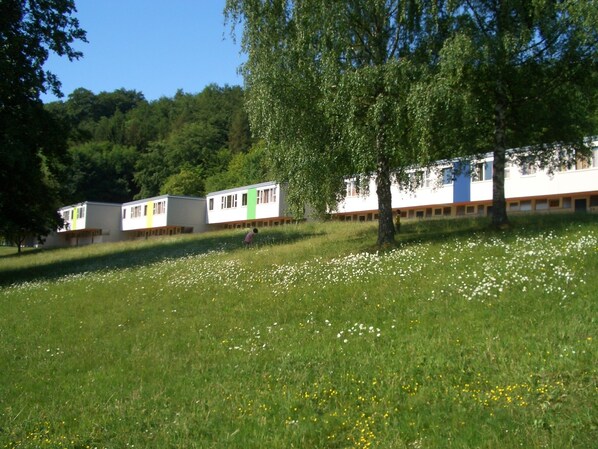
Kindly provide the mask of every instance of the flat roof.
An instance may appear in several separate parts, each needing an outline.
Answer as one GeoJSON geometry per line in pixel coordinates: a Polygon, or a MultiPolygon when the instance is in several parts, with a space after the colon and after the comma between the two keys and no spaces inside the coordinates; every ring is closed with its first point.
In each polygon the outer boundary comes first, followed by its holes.
{"type": "Polygon", "coordinates": [[[122,206],[127,206],[146,203],[152,201],[160,200],[165,199],[179,199],[184,200],[201,201],[205,201],[205,198],[200,197],[184,196],[171,195],[165,194],[167,195],[163,195],[142,199],[124,203],[123,202],[122,206]]]}
{"type": "Polygon", "coordinates": [[[269,181],[261,183],[243,186],[214,192],[207,194],[206,197],[209,197],[222,194],[237,192],[244,190],[247,190],[251,188],[258,188],[278,185],[278,183],[274,181],[269,181]]]}
{"type": "Polygon", "coordinates": [[[121,203],[96,202],[93,201],[86,201],[78,203],[77,203],[61,207],[59,210],[62,210],[70,208],[80,207],[84,205],[92,205],[111,206],[120,207],[121,203]]]}

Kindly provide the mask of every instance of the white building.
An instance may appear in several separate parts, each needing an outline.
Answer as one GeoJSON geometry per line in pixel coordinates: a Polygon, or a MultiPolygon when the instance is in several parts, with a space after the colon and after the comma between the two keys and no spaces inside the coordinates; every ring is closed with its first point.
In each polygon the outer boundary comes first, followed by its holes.
{"type": "Polygon", "coordinates": [[[278,184],[274,182],[266,182],[258,184],[220,191],[208,194],[206,198],[207,202],[207,213],[209,225],[215,225],[219,227],[230,227],[234,228],[274,226],[291,222],[292,218],[287,210],[286,195],[284,189],[278,184]]]}
{"type": "Polygon", "coordinates": [[[121,230],[120,211],[121,205],[113,203],[91,202],[83,202],[78,204],[62,207],[58,212],[62,217],[64,221],[64,226],[48,236],[45,242],[44,246],[48,247],[63,246],[77,246],[95,243],[112,242],[123,240],[123,236],[121,230]]]}
{"type": "Polygon", "coordinates": [[[184,233],[199,233],[207,230],[206,217],[206,198],[165,195],[124,203],[121,207],[121,213],[122,231],[130,238],[139,238],[162,235],[172,235],[184,233]]]}
{"type": "MultiPolygon", "coordinates": [[[[58,210],[66,224],[46,239],[46,246],[70,246],[163,235],[204,232],[210,229],[229,228],[264,227],[291,223],[293,219],[288,212],[285,189],[274,181],[210,193],[205,198],[165,195],[121,204],[86,202],[64,207],[58,210]]],[[[414,168],[409,174],[412,189],[401,188],[394,182],[391,189],[393,214],[406,219],[489,215],[492,210],[492,188],[493,156],[489,154],[480,160],[469,162],[449,162],[425,169],[414,168]]],[[[564,167],[552,173],[529,166],[524,166],[508,163],[505,169],[505,194],[508,214],[533,212],[548,213],[561,213],[579,211],[598,212],[598,142],[594,142],[592,157],[588,160],[580,159],[571,167],[564,167]]],[[[374,178],[368,180],[368,188],[360,192],[356,179],[346,179],[346,196],[331,213],[335,218],[345,221],[366,221],[378,219],[378,205],[374,178]]]]}
{"type": "MultiPolygon", "coordinates": [[[[401,188],[395,182],[392,186],[392,207],[396,214],[400,214],[402,218],[435,218],[453,216],[481,216],[490,214],[492,209],[492,181],[493,159],[492,155],[488,155],[483,159],[459,166],[459,162],[439,166],[429,169],[412,170],[410,174],[412,181],[416,187],[412,189],[401,188]]],[[[598,212],[598,148],[594,148],[591,160],[579,160],[572,168],[564,168],[551,174],[545,170],[538,170],[531,166],[524,167],[508,162],[505,171],[505,195],[508,214],[524,212],[560,212],[589,211],[598,212]]],[[[332,213],[341,220],[350,221],[367,221],[378,218],[378,205],[374,178],[371,178],[366,192],[359,192],[357,179],[346,180],[346,197],[332,213]]]]}

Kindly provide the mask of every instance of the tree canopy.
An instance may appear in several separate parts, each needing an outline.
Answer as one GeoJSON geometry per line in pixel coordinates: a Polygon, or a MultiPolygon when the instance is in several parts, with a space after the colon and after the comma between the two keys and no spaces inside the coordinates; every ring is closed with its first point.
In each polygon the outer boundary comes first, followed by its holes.
{"type": "Polygon", "coordinates": [[[71,47],[76,40],[85,41],[85,32],[79,28],[78,20],[73,16],[76,11],[73,0],[3,0],[0,4],[0,106],[0,202],[0,231],[6,239],[20,246],[26,237],[30,235],[41,237],[48,234],[61,221],[57,214],[59,187],[56,177],[65,148],[65,135],[59,122],[44,109],[40,99],[40,93],[50,91],[60,95],[60,84],[56,76],[44,70],[43,66],[51,52],[74,60],[82,55],[71,47]]]}
{"type": "Polygon", "coordinates": [[[463,146],[471,154],[492,152],[494,157],[493,184],[493,224],[498,227],[507,224],[504,188],[504,172],[510,148],[525,147],[526,151],[509,155],[523,162],[557,166],[565,159],[585,154],[584,138],[596,132],[596,73],[598,33],[598,5],[592,0],[568,1],[547,0],[532,2],[521,0],[467,0],[458,2],[448,11],[456,25],[444,42],[434,76],[423,84],[417,100],[427,113],[418,123],[424,146],[431,148],[463,146]]]}
{"type": "Polygon", "coordinates": [[[318,210],[334,208],[343,190],[345,176],[357,173],[375,177],[379,211],[378,245],[394,241],[394,231],[391,203],[391,182],[396,172],[416,163],[427,163],[435,154],[416,152],[411,135],[410,115],[407,109],[411,86],[424,72],[426,59],[437,53],[436,38],[442,33],[443,23],[435,15],[434,5],[425,2],[376,0],[312,0],[297,2],[289,0],[256,1],[228,0],[226,10],[230,21],[243,23],[243,47],[249,56],[243,70],[247,89],[247,106],[254,132],[275,149],[275,173],[278,179],[289,184],[289,200],[300,208],[306,200],[318,210]]]}
{"type": "Polygon", "coordinates": [[[161,98],[149,103],[139,91],[122,89],[96,94],[82,87],[73,91],[65,102],[52,102],[45,108],[69,129],[68,146],[69,160],[64,163],[61,179],[66,191],[63,200],[65,204],[86,200],[96,201],[123,202],[168,193],[182,195],[204,195],[206,180],[215,175],[231,184],[225,188],[237,186],[243,182],[232,174],[224,176],[232,157],[249,152],[252,142],[243,101],[243,90],[239,87],[209,85],[197,94],[189,94],[179,90],[173,98],[161,98]]]}
{"type": "Polygon", "coordinates": [[[228,0],[226,10],[229,22],[243,26],[242,45],[249,58],[242,68],[246,83],[248,111],[254,132],[274,149],[275,174],[280,181],[288,182],[291,202],[308,201],[319,209],[334,207],[342,190],[342,177],[353,174],[375,177],[379,205],[379,245],[393,240],[390,186],[393,175],[402,183],[404,170],[416,164],[426,165],[437,159],[468,158],[490,151],[494,152],[494,185],[493,218],[496,227],[507,222],[504,194],[504,171],[507,149],[524,145],[529,151],[520,154],[541,164],[557,154],[557,159],[567,151],[554,151],[555,146],[583,151],[583,137],[592,132],[591,119],[596,117],[596,4],[592,1],[463,0],[459,1],[393,0],[279,0],[257,1],[228,0]]]}

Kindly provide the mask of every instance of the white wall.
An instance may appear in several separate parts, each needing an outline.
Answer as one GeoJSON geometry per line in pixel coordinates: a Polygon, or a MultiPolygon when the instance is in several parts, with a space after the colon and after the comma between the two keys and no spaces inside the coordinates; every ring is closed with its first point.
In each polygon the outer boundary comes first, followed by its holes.
{"type": "Polygon", "coordinates": [[[178,197],[169,197],[167,204],[167,217],[166,222],[168,226],[180,226],[193,228],[193,233],[203,232],[208,230],[206,212],[206,198],[178,197]]]}
{"type": "MultiPolygon", "coordinates": [[[[547,171],[541,171],[528,175],[523,175],[519,167],[514,165],[509,167],[509,176],[505,181],[505,198],[544,197],[554,195],[581,193],[598,191],[598,149],[593,150],[594,157],[589,168],[565,170],[549,175],[547,171]]],[[[443,185],[439,182],[440,173],[433,171],[429,187],[423,186],[413,191],[399,189],[397,184],[393,183],[391,187],[393,209],[420,207],[435,205],[453,204],[454,194],[454,183],[443,185]]],[[[373,177],[369,183],[369,191],[367,195],[349,196],[339,203],[336,213],[357,213],[367,211],[377,211],[378,207],[375,180],[373,177]]],[[[492,201],[493,184],[491,179],[481,180],[476,179],[470,181],[470,191],[469,202],[492,201]]],[[[489,156],[477,162],[493,161],[493,157],[489,156]]]]}
{"type": "Polygon", "coordinates": [[[155,197],[123,204],[121,208],[122,226],[122,231],[129,231],[151,229],[159,228],[169,226],[186,227],[193,228],[193,232],[200,232],[206,230],[206,200],[202,198],[162,195],[164,196],[155,197]],[[165,201],[165,210],[154,213],[154,205],[165,201]],[[138,206],[140,211],[140,216],[132,217],[132,210],[138,206]]]}
{"type": "Polygon", "coordinates": [[[273,219],[287,216],[286,194],[283,188],[274,182],[268,182],[259,184],[221,191],[208,194],[206,199],[208,220],[209,224],[229,223],[247,221],[273,219]],[[259,194],[259,190],[276,188],[276,200],[267,203],[251,204],[252,198],[249,193],[252,190],[259,194]],[[222,208],[222,198],[230,195],[236,196],[236,207],[226,208],[222,208]],[[242,205],[243,194],[248,194],[248,205],[242,205]],[[255,207],[255,216],[251,212],[251,207],[255,207]],[[213,208],[210,210],[210,201],[213,200],[213,208]]]}

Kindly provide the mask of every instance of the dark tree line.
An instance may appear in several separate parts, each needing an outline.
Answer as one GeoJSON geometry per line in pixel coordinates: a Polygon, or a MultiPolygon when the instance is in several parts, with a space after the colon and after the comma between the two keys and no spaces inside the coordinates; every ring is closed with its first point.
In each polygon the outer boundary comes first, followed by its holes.
{"type": "Polygon", "coordinates": [[[46,105],[46,110],[68,130],[68,147],[66,160],[63,164],[60,178],[63,190],[62,202],[66,204],[84,201],[122,202],[164,194],[203,196],[206,192],[206,184],[211,190],[229,188],[240,184],[264,181],[267,176],[264,163],[255,159],[257,154],[261,159],[264,153],[259,146],[253,150],[247,116],[244,109],[242,87],[209,85],[200,94],[189,94],[179,91],[174,97],[148,102],[140,92],[122,89],[97,94],[82,88],[75,90],[67,100],[46,105]],[[252,163],[256,168],[244,166],[252,163]]]}
{"type": "Polygon", "coordinates": [[[41,238],[61,225],[62,220],[57,211],[61,206],[82,201],[121,202],[160,194],[203,195],[207,184],[214,190],[264,180],[261,146],[253,150],[241,87],[210,85],[197,95],[178,92],[174,97],[148,102],[141,92],[123,89],[96,94],[83,88],[75,90],[66,100],[44,105],[40,98],[42,93],[51,92],[61,98],[60,83],[56,76],[43,69],[50,53],[73,60],[83,56],[72,47],[76,41],[86,41],[86,34],[75,17],[76,9],[74,0],[1,0],[0,5],[0,179],[0,240],[20,246],[30,237],[41,238]],[[252,163],[258,170],[244,166],[252,163]]]}
{"type": "Polygon", "coordinates": [[[31,0],[1,0],[0,5],[0,160],[0,236],[19,247],[28,235],[43,236],[58,225],[61,220],[57,213],[61,195],[60,170],[64,163],[65,133],[59,121],[45,109],[39,98],[41,93],[49,91],[59,94],[60,84],[54,75],[44,70],[43,66],[50,52],[73,60],[81,55],[70,46],[75,40],[85,40],[85,34],[72,14],[76,11],[72,0],[47,0],[43,2],[31,0]]]}

